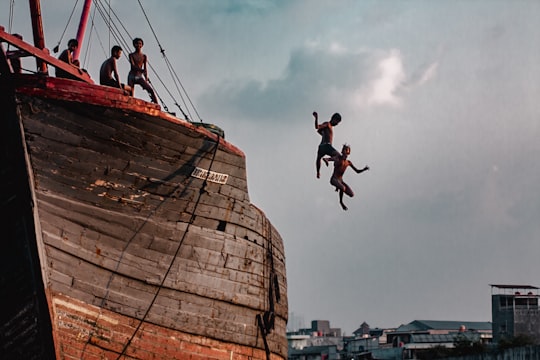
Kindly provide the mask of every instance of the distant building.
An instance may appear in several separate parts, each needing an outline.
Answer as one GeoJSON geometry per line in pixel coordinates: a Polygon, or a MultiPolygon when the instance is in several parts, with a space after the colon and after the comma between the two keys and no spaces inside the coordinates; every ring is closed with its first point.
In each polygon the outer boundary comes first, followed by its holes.
{"type": "Polygon", "coordinates": [[[491,343],[492,339],[492,324],[488,322],[452,321],[426,320],[415,320],[408,324],[399,326],[395,331],[387,333],[387,342],[391,344],[391,348],[380,348],[372,351],[374,358],[381,359],[396,359],[396,349],[400,349],[399,359],[415,359],[417,352],[439,346],[450,348],[454,347],[457,336],[466,338],[472,342],[479,342],[484,344],[491,343]]]}
{"type": "Polygon", "coordinates": [[[353,332],[354,335],[358,337],[369,337],[370,331],[370,326],[365,322],[363,322],[358,329],[353,332]]]}
{"type": "Polygon", "coordinates": [[[353,331],[353,334],[356,339],[361,338],[376,338],[379,345],[383,345],[387,343],[387,334],[391,332],[395,331],[395,328],[388,328],[384,329],[380,328],[372,328],[364,321],[357,330],[353,331]]]}
{"type": "Polygon", "coordinates": [[[354,336],[346,337],[341,337],[341,329],[330,329],[330,322],[322,320],[314,320],[310,329],[301,329],[296,332],[287,333],[289,344],[288,360],[304,360],[365,359],[369,358],[378,359],[415,359],[417,352],[431,348],[435,346],[454,347],[455,342],[458,337],[464,337],[473,342],[490,343],[492,338],[492,327],[490,322],[450,321],[416,320],[393,329],[370,328],[368,324],[364,322],[358,329],[353,332],[354,336]]]}
{"type": "Polygon", "coordinates": [[[454,348],[457,340],[465,339],[469,342],[487,345],[498,342],[502,339],[525,335],[540,345],[540,319],[539,292],[540,288],[528,285],[490,285],[492,289],[492,322],[416,320],[392,329],[371,328],[365,321],[353,332],[353,336],[342,336],[340,328],[331,328],[328,320],[312,320],[311,327],[287,333],[289,345],[289,360],[319,360],[366,359],[393,360],[414,359],[427,350],[436,347],[454,348]]]}
{"type": "Polygon", "coordinates": [[[343,350],[343,341],[340,328],[331,328],[328,320],[313,320],[311,323],[311,328],[300,329],[297,331],[287,333],[289,353],[289,360],[300,359],[319,359],[324,358],[330,360],[339,358],[336,354],[343,350]],[[316,356],[318,353],[319,357],[316,356]]]}
{"type": "Polygon", "coordinates": [[[327,320],[313,320],[311,323],[311,327],[312,331],[317,332],[318,336],[322,336],[341,337],[341,329],[339,328],[330,328],[330,322],[327,320]]]}
{"type": "Polygon", "coordinates": [[[407,344],[419,343],[420,338],[424,342],[431,340],[430,342],[436,344],[448,343],[453,344],[453,337],[460,332],[465,332],[478,334],[478,338],[485,342],[491,342],[492,336],[492,324],[489,322],[451,321],[424,320],[415,320],[408,324],[400,326],[393,332],[387,334],[387,339],[388,343],[392,343],[393,347],[401,347],[407,344]]]}
{"type": "Polygon", "coordinates": [[[514,337],[520,335],[524,335],[528,336],[537,343],[540,343],[540,316],[538,287],[527,285],[490,285],[492,290],[492,309],[493,331],[493,339],[497,344],[501,339],[514,337]]]}
{"type": "Polygon", "coordinates": [[[301,350],[295,349],[289,349],[288,354],[288,360],[336,360],[341,359],[339,352],[336,345],[330,345],[326,346],[312,346],[305,348],[301,350]]]}

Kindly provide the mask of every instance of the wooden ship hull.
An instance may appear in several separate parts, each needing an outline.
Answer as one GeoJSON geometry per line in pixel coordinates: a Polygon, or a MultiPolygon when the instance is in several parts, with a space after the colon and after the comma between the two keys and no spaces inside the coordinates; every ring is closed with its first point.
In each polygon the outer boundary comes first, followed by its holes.
{"type": "Polygon", "coordinates": [[[159,106],[123,94],[121,90],[70,80],[38,75],[9,73],[5,54],[0,73],[0,103],[3,113],[0,123],[2,191],[0,201],[2,224],[1,283],[3,298],[0,332],[0,347],[5,359],[287,359],[287,291],[284,246],[281,237],[262,211],[250,203],[244,153],[217,134],[161,111],[159,106]]]}

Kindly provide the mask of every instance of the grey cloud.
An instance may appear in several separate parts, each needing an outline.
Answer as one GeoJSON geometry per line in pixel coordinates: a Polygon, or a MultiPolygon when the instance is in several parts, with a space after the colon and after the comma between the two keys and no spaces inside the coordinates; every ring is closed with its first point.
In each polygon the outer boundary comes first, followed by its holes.
{"type": "Polygon", "coordinates": [[[263,112],[267,117],[284,118],[288,114],[298,115],[299,111],[305,111],[306,106],[310,108],[316,106],[323,108],[336,106],[334,99],[329,99],[328,94],[337,89],[342,93],[353,92],[358,88],[366,85],[368,80],[374,76],[374,71],[378,58],[373,54],[366,52],[331,52],[320,49],[302,48],[292,52],[289,62],[281,77],[264,82],[259,80],[230,80],[215,87],[213,91],[206,94],[200,99],[204,106],[210,108],[215,107],[235,112],[230,115],[251,118],[258,116],[263,112]]]}

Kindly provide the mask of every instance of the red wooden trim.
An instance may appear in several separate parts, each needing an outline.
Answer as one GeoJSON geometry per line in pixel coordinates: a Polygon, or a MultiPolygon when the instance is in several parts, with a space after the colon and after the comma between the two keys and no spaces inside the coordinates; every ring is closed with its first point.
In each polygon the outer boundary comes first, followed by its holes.
{"type": "MultiPolygon", "coordinates": [[[[41,50],[45,49],[45,43],[43,27],[40,0],[30,0],[29,2],[34,44],[35,47],[41,50]]],[[[46,74],[48,71],[46,63],[40,58],[36,58],[36,64],[39,72],[46,74]]]]}
{"type": "Polygon", "coordinates": [[[42,50],[27,43],[8,33],[6,33],[4,27],[0,26],[0,39],[22,50],[26,51],[30,55],[42,60],[48,64],[61,69],[81,80],[92,85],[94,83],[88,74],[79,69],[68,64],[50,55],[48,49],[44,49],[42,50]]]}
{"type": "MultiPolygon", "coordinates": [[[[188,128],[206,137],[212,138],[214,141],[218,141],[218,136],[204,128],[196,126],[185,120],[180,119],[168,113],[161,111],[160,105],[149,102],[136,98],[124,94],[123,90],[112,87],[90,84],[86,84],[79,81],[61,78],[35,75],[22,74],[15,77],[16,92],[27,95],[51,99],[83,103],[93,105],[119,109],[127,111],[150,115],[188,128]]],[[[237,147],[221,138],[219,140],[220,146],[225,148],[230,152],[245,157],[245,153],[237,147]]]]}
{"type": "Polygon", "coordinates": [[[77,39],[79,46],[75,50],[73,55],[73,59],[78,59],[83,43],[85,32],[87,25],[88,20],[90,13],[90,11],[92,0],[85,0],[84,6],[82,11],[78,30],[76,39],[77,39]]]}

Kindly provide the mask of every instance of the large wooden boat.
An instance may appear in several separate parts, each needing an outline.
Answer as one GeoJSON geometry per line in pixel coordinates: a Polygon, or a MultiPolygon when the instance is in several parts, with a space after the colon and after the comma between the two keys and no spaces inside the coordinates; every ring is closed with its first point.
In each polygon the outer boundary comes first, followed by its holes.
{"type": "MultiPolygon", "coordinates": [[[[0,28],[0,137],[1,285],[0,351],[5,359],[287,359],[286,323],[287,319],[287,289],[283,240],[262,211],[250,203],[244,153],[215,132],[162,111],[160,106],[126,95],[121,90],[93,84],[90,78],[48,54],[37,38],[32,46],[0,28]],[[7,43],[35,59],[38,70],[35,74],[13,72],[7,43]],[[70,72],[76,80],[48,76],[48,65],[70,72]]],[[[39,13],[39,2],[30,0],[31,7],[39,13]]],[[[34,24],[39,24],[39,16],[34,15],[34,24]]]]}

